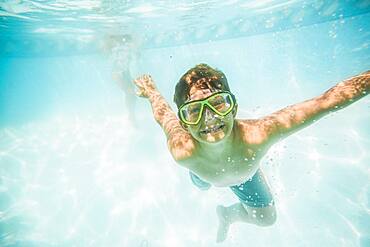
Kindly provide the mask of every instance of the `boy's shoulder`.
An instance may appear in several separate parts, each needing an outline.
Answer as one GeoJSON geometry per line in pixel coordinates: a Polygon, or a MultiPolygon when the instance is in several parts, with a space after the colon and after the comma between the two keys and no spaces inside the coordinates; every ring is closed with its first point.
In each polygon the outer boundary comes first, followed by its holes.
{"type": "Polygon", "coordinates": [[[245,144],[249,146],[258,145],[258,146],[263,144],[267,142],[269,138],[268,132],[266,128],[266,126],[263,120],[261,119],[236,119],[235,121],[238,133],[237,133],[241,139],[244,143],[245,144]]]}

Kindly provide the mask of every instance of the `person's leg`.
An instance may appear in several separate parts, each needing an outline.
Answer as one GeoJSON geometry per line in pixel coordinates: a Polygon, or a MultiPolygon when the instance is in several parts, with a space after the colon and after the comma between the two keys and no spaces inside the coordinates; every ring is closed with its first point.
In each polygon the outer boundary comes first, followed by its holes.
{"type": "Polygon", "coordinates": [[[128,113],[128,117],[131,122],[135,127],[137,123],[136,118],[135,108],[136,106],[137,95],[135,93],[135,89],[132,76],[131,75],[129,71],[130,70],[122,70],[120,71],[115,73],[113,76],[117,84],[124,93],[124,98],[126,109],[128,113]]]}
{"type": "Polygon", "coordinates": [[[269,226],[273,225],[276,220],[276,210],[274,205],[264,207],[260,208],[256,207],[251,207],[239,202],[227,207],[219,205],[216,210],[219,220],[219,225],[217,235],[217,242],[223,242],[227,237],[228,230],[231,224],[237,222],[241,222],[248,223],[260,226],[269,226]]]}
{"type": "Polygon", "coordinates": [[[130,91],[126,91],[125,94],[125,104],[128,111],[129,112],[129,116],[130,120],[133,124],[135,126],[137,125],[136,112],[136,104],[137,96],[133,93],[130,91]]]}
{"type": "Polygon", "coordinates": [[[220,206],[217,207],[217,214],[220,222],[217,235],[217,242],[220,242],[226,239],[229,226],[235,222],[242,222],[254,224],[260,226],[271,226],[276,220],[276,212],[272,195],[265,178],[259,169],[252,178],[252,179],[238,186],[234,186],[230,187],[232,190],[238,197],[241,202],[232,205],[228,207],[220,206]]]}
{"type": "Polygon", "coordinates": [[[194,185],[198,187],[199,189],[204,190],[208,190],[211,186],[212,185],[202,180],[196,175],[190,171],[189,170],[189,174],[192,181],[194,185]]]}

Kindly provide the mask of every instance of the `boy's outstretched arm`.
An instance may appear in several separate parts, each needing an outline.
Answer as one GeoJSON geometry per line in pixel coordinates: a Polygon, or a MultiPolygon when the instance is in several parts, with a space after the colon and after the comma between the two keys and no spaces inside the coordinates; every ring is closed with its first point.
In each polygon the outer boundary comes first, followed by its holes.
{"type": "Polygon", "coordinates": [[[273,143],[273,140],[279,139],[285,137],[294,132],[309,125],[317,120],[327,114],[345,107],[365,96],[370,93],[370,69],[369,71],[343,81],[330,89],[323,94],[312,99],[293,105],[287,107],[271,114],[258,120],[261,131],[265,134],[266,140],[273,143]]]}
{"type": "Polygon", "coordinates": [[[190,157],[193,153],[195,148],[195,144],[193,139],[191,135],[184,129],[182,127],[176,115],[170,107],[164,98],[156,88],[151,76],[147,75],[143,75],[138,78],[134,81],[137,86],[139,90],[138,95],[142,97],[148,98],[151,104],[153,113],[155,119],[163,129],[167,137],[167,141],[169,149],[172,155],[177,162],[182,165],[181,161],[185,160],[190,157]]]}

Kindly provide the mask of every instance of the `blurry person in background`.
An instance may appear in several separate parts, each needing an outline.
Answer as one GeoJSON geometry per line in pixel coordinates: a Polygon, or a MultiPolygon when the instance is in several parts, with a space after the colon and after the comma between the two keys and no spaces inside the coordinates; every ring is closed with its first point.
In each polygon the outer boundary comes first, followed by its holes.
{"type": "Polygon", "coordinates": [[[128,118],[134,126],[136,125],[137,121],[136,122],[135,107],[137,98],[135,92],[135,87],[133,82],[135,70],[137,69],[137,65],[140,55],[141,39],[137,35],[131,34],[110,34],[105,37],[103,41],[103,51],[111,57],[112,63],[112,78],[123,91],[126,109],[128,112],[128,118]]]}

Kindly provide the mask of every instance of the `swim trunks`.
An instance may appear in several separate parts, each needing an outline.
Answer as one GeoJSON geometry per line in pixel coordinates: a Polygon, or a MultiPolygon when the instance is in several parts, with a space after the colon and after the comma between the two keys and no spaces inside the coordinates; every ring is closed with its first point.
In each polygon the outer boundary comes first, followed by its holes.
{"type": "MultiPolygon", "coordinates": [[[[243,203],[251,207],[264,207],[274,205],[274,201],[272,195],[265,179],[261,171],[260,172],[259,168],[252,178],[241,184],[240,185],[230,186],[230,188],[239,199],[243,203]]],[[[196,175],[189,171],[190,176],[192,181],[196,186],[202,190],[206,190],[212,185],[202,180],[196,175]]]]}

